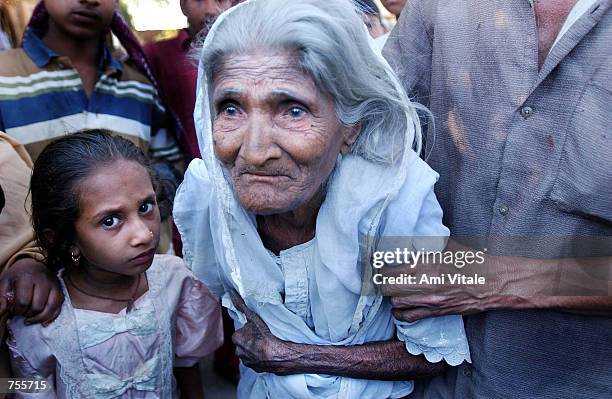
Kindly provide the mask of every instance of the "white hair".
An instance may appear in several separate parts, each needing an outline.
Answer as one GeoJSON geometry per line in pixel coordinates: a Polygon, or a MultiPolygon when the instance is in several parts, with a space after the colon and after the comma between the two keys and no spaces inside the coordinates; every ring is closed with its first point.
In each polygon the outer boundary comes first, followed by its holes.
{"type": "MultiPolygon", "coordinates": [[[[425,108],[410,102],[384,60],[370,48],[369,38],[359,11],[350,0],[266,0],[245,4],[232,12],[232,16],[221,21],[214,38],[202,51],[202,63],[206,66],[208,87],[213,88],[213,77],[228,56],[249,53],[261,49],[273,51],[286,50],[297,53],[299,66],[311,76],[319,88],[334,97],[337,118],[344,126],[361,126],[360,135],[350,149],[352,153],[376,163],[391,164],[400,160],[407,144],[413,147],[418,154],[421,149],[421,130],[416,110],[425,108]]],[[[207,94],[212,98],[212,92],[207,94]]]]}

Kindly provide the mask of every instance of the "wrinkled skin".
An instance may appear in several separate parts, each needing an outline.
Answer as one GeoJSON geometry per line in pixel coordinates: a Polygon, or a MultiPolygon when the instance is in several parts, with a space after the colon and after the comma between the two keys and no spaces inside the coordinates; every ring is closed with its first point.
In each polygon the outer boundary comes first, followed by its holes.
{"type": "Polygon", "coordinates": [[[233,290],[230,297],[237,310],[245,315],[247,321],[242,328],[235,332],[232,339],[236,347],[236,352],[244,365],[260,373],[268,372],[280,375],[303,374],[326,374],[356,378],[384,380],[406,380],[430,377],[441,373],[447,368],[444,362],[433,364],[429,363],[421,356],[413,356],[407,352],[402,341],[371,342],[361,345],[347,346],[299,344],[282,340],[273,335],[263,320],[245,304],[243,299],[233,290]]]}
{"type": "Polygon", "coordinates": [[[258,372],[267,372],[273,370],[273,372],[280,375],[288,374],[282,367],[282,361],[275,365],[275,360],[283,360],[282,356],[277,359],[275,359],[275,353],[283,353],[289,350],[286,342],[279,339],[272,334],[263,320],[254,312],[249,309],[239,295],[234,290],[231,294],[232,300],[237,309],[245,315],[248,321],[243,327],[235,332],[232,337],[232,341],[236,346],[236,354],[242,361],[244,365],[258,372]]]}
{"type": "Polygon", "coordinates": [[[343,126],[336,118],[333,98],[317,88],[313,79],[299,68],[290,53],[265,54],[256,53],[228,57],[214,78],[213,99],[215,113],[213,127],[214,150],[218,158],[229,168],[235,192],[241,205],[245,208],[259,215],[283,214],[308,205],[310,201],[320,190],[334,167],[338,154],[347,152],[357,136],[358,130],[343,126]]]}

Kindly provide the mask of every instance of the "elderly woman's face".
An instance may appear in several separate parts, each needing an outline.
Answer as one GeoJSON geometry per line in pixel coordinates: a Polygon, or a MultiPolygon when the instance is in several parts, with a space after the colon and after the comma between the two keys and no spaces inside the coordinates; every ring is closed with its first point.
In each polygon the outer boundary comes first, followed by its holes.
{"type": "Polygon", "coordinates": [[[333,97],[319,90],[310,76],[300,69],[291,53],[264,54],[258,52],[250,54],[230,56],[225,59],[223,64],[215,74],[213,82],[213,99],[215,114],[213,124],[214,149],[217,156],[230,170],[235,192],[242,206],[258,214],[273,214],[291,211],[308,204],[322,186],[334,167],[338,154],[348,151],[357,134],[357,129],[342,126],[336,117],[333,97]]]}

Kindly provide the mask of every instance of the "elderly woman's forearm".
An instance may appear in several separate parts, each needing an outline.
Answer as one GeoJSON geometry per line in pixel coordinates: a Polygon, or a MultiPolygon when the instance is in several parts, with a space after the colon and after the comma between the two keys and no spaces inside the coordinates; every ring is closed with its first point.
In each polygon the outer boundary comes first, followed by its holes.
{"type": "Polygon", "coordinates": [[[397,341],[384,341],[351,346],[312,345],[289,343],[282,360],[276,364],[280,369],[277,374],[303,374],[308,373],[325,374],[363,379],[382,380],[410,380],[435,376],[445,371],[447,365],[443,362],[437,363],[430,363],[422,356],[415,356],[407,352],[404,343],[397,341]]]}

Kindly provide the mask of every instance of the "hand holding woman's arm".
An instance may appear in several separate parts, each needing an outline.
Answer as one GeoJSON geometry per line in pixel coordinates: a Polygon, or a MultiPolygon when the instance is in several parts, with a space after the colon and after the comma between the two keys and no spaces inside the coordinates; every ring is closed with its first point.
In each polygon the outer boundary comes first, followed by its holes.
{"type": "MultiPolygon", "coordinates": [[[[555,310],[584,315],[607,317],[612,316],[612,295],[607,295],[608,281],[605,276],[609,276],[612,269],[612,256],[573,257],[544,259],[515,256],[500,256],[486,255],[482,264],[475,270],[486,275],[486,285],[451,284],[445,285],[419,285],[416,292],[414,287],[409,285],[403,288],[398,285],[392,287],[396,292],[385,291],[385,295],[393,296],[391,302],[396,319],[411,322],[427,318],[448,315],[468,315],[487,311],[504,309],[519,310],[555,310]]],[[[408,267],[393,267],[385,270],[384,275],[394,276],[420,269],[426,270],[431,277],[439,273],[431,263],[408,267]]],[[[446,251],[467,253],[477,251],[452,239],[448,243],[446,251]]],[[[469,275],[475,272],[466,267],[464,274],[469,275]]]]}
{"type": "Polygon", "coordinates": [[[247,307],[238,294],[232,292],[232,300],[237,309],[247,317],[247,323],[233,335],[233,341],[237,348],[237,354],[246,366],[258,372],[268,372],[281,375],[315,373],[364,379],[385,380],[409,380],[428,377],[442,373],[447,366],[442,362],[434,364],[427,362],[423,356],[415,356],[408,353],[403,343],[399,341],[373,342],[362,345],[346,346],[307,345],[284,341],[275,337],[261,318],[247,307]]]}

